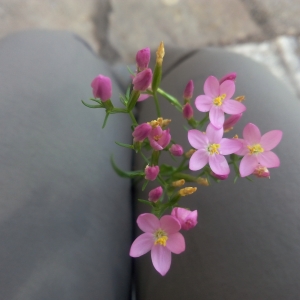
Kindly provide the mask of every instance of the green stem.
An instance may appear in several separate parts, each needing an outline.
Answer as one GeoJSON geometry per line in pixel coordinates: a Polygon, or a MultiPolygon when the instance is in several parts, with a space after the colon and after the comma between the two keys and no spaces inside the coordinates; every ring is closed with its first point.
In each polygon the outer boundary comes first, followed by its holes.
{"type": "Polygon", "coordinates": [[[177,99],[160,88],[159,89],[158,87],[157,92],[165,98],[180,111],[182,111],[182,106],[181,104],[177,99]]]}
{"type": "Polygon", "coordinates": [[[133,113],[131,112],[133,111],[130,111],[128,112],[133,123],[133,125],[138,125],[138,124],[133,113]]]}
{"type": "Polygon", "coordinates": [[[158,100],[157,95],[156,91],[155,93],[154,91],[153,95],[155,102],[156,110],[158,117],[161,117],[161,113],[158,100]]]}

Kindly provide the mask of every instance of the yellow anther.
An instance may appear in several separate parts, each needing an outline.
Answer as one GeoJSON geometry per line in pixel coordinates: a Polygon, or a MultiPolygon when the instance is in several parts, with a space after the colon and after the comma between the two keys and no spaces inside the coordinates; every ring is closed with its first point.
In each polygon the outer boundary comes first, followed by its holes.
{"type": "Polygon", "coordinates": [[[161,66],[163,61],[163,58],[165,54],[165,51],[163,42],[161,42],[156,52],[156,64],[157,64],[161,66]]]}
{"type": "Polygon", "coordinates": [[[234,99],[239,102],[241,102],[245,100],[245,96],[243,95],[239,96],[234,99]]]}
{"type": "Polygon", "coordinates": [[[184,185],[185,184],[185,180],[183,179],[182,179],[172,182],[172,186],[175,187],[179,187],[184,185]]]}
{"type": "Polygon", "coordinates": [[[219,96],[213,99],[215,100],[213,101],[214,105],[219,106],[221,106],[223,102],[223,101],[226,97],[226,94],[223,94],[219,96]]]}
{"type": "Polygon", "coordinates": [[[165,127],[169,125],[171,121],[171,119],[163,119],[162,126],[163,127],[165,127]]]}
{"type": "Polygon", "coordinates": [[[252,146],[247,146],[249,150],[251,155],[260,153],[264,152],[264,150],[260,144],[256,144],[252,146]]]}
{"type": "Polygon", "coordinates": [[[185,153],[185,157],[188,158],[189,158],[197,151],[195,149],[191,149],[185,153]]]}
{"type": "Polygon", "coordinates": [[[226,128],[228,129],[224,130],[224,133],[226,133],[232,130],[233,128],[234,127],[229,127],[231,128],[226,128]]]}
{"type": "Polygon", "coordinates": [[[196,181],[198,184],[205,186],[209,186],[209,182],[208,182],[207,178],[198,177],[196,181]]]}
{"type": "Polygon", "coordinates": [[[219,153],[218,149],[220,148],[220,144],[210,144],[209,148],[208,146],[208,150],[210,154],[211,155],[216,154],[220,154],[219,153]]]}
{"type": "Polygon", "coordinates": [[[167,243],[168,238],[167,234],[162,229],[158,229],[154,234],[155,241],[154,243],[155,245],[159,244],[163,246],[166,246],[166,241],[167,243]]]}
{"type": "Polygon", "coordinates": [[[163,122],[163,118],[162,117],[158,117],[160,118],[157,118],[157,123],[158,121],[159,126],[162,126],[163,122]]]}
{"type": "Polygon", "coordinates": [[[233,136],[233,139],[238,139],[239,138],[237,134],[233,136]]]}
{"type": "Polygon", "coordinates": [[[147,123],[150,125],[151,125],[152,128],[154,128],[158,126],[159,126],[159,122],[157,120],[153,120],[147,123]]]}
{"type": "Polygon", "coordinates": [[[196,193],[197,187],[185,187],[187,188],[180,189],[178,193],[179,193],[180,196],[185,196],[193,194],[195,191],[196,193]]]}

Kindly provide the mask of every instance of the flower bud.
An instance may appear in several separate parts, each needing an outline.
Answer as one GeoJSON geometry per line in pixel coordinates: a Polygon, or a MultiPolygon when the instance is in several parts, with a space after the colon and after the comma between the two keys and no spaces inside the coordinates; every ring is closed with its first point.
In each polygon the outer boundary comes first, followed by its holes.
{"type": "Polygon", "coordinates": [[[159,167],[160,166],[151,166],[147,165],[145,169],[145,179],[152,181],[154,181],[158,175],[160,170],[159,167]]]}
{"type": "Polygon", "coordinates": [[[184,91],[183,98],[187,100],[190,100],[191,99],[193,95],[194,87],[193,80],[190,80],[186,86],[184,91]]]}
{"type": "Polygon", "coordinates": [[[181,229],[186,230],[193,229],[191,228],[195,227],[198,222],[197,220],[198,216],[198,214],[197,210],[191,211],[184,208],[176,207],[172,210],[171,215],[174,217],[179,221],[181,225],[181,229]]]}
{"type": "Polygon", "coordinates": [[[134,128],[132,135],[134,138],[134,142],[142,142],[148,135],[152,129],[151,125],[150,125],[147,123],[143,123],[134,128]]]}
{"type": "Polygon", "coordinates": [[[149,192],[148,196],[148,200],[152,202],[157,202],[162,195],[163,193],[163,189],[160,185],[159,187],[153,189],[149,192]]]}
{"type": "Polygon", "coordinates": [[[133,85],[133,89],[139,91],[143,91],[147,90],[150,86],[152,81],[152,70],[149,68],[146,69],[139,73],[134,77],[132,82],[134,86],[133,85]]]}
{"type": "Polygon", "coordinates": [[[98,75],[98,76],[94,78],[91,84],[91,86],[93,90],[93,94],[95,98],[99,98],[104,102],[110,99],[112,95],[112,86],[111,79],[108,77],[102,75],[98,75]]]}
{"type": "Polygon", "coordinates": [[[229,174],[223,175],[219,175],[215,173],[212,171],[211,170],[211,175],[216,178],[220,180],[226,180],[228,178],[229,174]]]}
{"type": "Polygon", "coordinates": [[[136,55],[136,64],[137,62],[138,71],[142,71],[147,68],[150,61],[150,48],[146,48],[139,50],[136,55]]]}
{"type": "Polygon", "coordinates": [[[178,144],[173,144],[170,148],[169,150],[172,155],[177,156],[182,156],[184,152],[182,146],[178,144]]]}
{"type": "Polygon", "coordinates": [[[183,107],[183,115],[185,119],[190,120],[193,116],[193,109],[191,105],[189,104],[191,103],[186,103],[183,107]]]}
{"type": "Polygon", "coordinates": [[[219,80],[219,84],[223,83],[224,81],[229,80],[235,81],[235,80],[237,76],[238,75],[234,72],[230,73],[227,74],[219,80]]]}
{"type": "Polygon", "coordinates": [[[224,132],[227,132],[233,129],[233,126],[239,121],[243,114],[241,113],[236,115],[231,115],[227,120],[226,119],[223,125],[224,132]]]}
{"type": "Polygon", "coordinates": [[[270,174],[269,170],[265,167],[259,164],[258,165],[255,169],[253,173],[253,175],[254,175],[259,178],[270,178],[270,174]]]}

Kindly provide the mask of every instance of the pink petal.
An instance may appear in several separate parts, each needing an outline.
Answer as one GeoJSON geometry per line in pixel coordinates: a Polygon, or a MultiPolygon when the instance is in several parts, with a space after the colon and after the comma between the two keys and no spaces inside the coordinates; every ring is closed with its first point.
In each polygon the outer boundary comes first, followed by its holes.
{"type": "Polygon", "coordinates": [[[259,155],[258,156],[258,160],[261,164],[261,165],[266,167],[269,168],[279,167],[280,165],[280,161],[278,157],[275,153],[271,151],[266,151],[268,152],[264,152],[259,155]]]}
{"type": "Polygon", "coordinates": [[[225,80],[220,86],[220,95],[225,94],[226,94],[225,100],[226,99],[230,99],[233,95],[235,91],[235,85],[234,81],[230,80],[225,80]]]}
{"type": "Polygon", "coordinates": [[[182,234],[178,232],[175,233],[169,236],[167,241],[166,246],[170,251],[176,254],[178,254],[182,253],[185,249],[185,240],[182,234]]]}
{"type": "Polygon", "coordinates": [[[209,118],[212,125],[218,129],[222,128],[224,123],[225,117],[224,118],[224,113],[221,107],[213,105],[209,113],[209,118]]]}
{"type": "Polygon", "coordinates": [[[171,251],[164,246],[160,245],[156,245],[152,247],[151,254],[152,262],[155,269],[163,276],[167,273],[170,268],[171,262],[171,251]]]}
{"type": "Polygon", "coordinates": [[[219,128],[221,129],[217,129],[210,123],[209,123],[206,130],[206,135],[208,138],[210,143],[220,143],[221,140],[223,135],[223,127],[219,128]]]}
{"type": "Polygon", "coordinates": [[[195,100],[195,105],[198,110],[202,112],[206,112],[210,110],[213,104],[213,100],[210,96],[204,95],[199,95],[195,100]]]}
{"type": "Polygon", "coordinates": [[[136,238],[131,247],[129,255],[132,257],[138,257],[143,255],[149,251],[150,251],[154,243],[154,239],[153,234],[149,233],[143,233],[143,234],[136,238]]]}
{"type": "Polygon", "coordinates": [[[238,139],[231,139],[223,138],[220,143],[220,154],[225,155],[226,155],[230,154],[235,153],[241,149],[243,145],[238,139]]]}
{"type": "Polygon", "coordinates": [[[207,136],[200,131],[195,129],[193,129],[188,131],[188,140],[192,147],[193,147],[196,149],[205,149],[208,145],[209,141],[207,136]]]}
{"type": "Polygon", "coordinates": [[[158,142],[153,139],[154,138],[149,137],[150,146],[155,150],[158,150],[159,151],[163,149],[163,147],[161,145],[160,146],[158,142]]]}
{"type": "Polygon", "coordinates": [[[223,155],[212,155],[210,156],[209,157],[209,164],[212,171],[218,175],[227,175],[230,173],[230,169],[228,164],[227,161],[223,155]]]}
{"type": "Polygon", "coordinates": [[[154,215],[150,213],[146,213],[139,215],[139,217],[137,219],[137,223],[140,229],[145,232],[149,232],[152,233],[160,227],[160,222],[158,218],[154,215]]]}
{"type": "Polygon", "coordinates": [[[224,100],[222,107],[222,110],[226,113],[232,115],[240,114],[241,113],[245,111],[246,109],[245,105],[235,100],[230,100],[230,99],[228,100],[224,100]]]}
{"type": "Polygon", "coordinates": [[[260,145],[265,149],[263,150],[267,151],[271,150],[277,146],[281,140],[282,136],[282,131],[278,130],[274,130],[268,132],[261,137],[260,145]]]}
{"type": "Polygon", "coordinates": [[[213,76],[209,76],[206,80],[204,84],[204,93],[209,96],[213,98],[219,96],[219,82],[217,78],[213,76]]]}
{"type": "Polygon", "coordinates": [[[195,171],[199,170],[205,166],[208,163],[209,155],[206,150],[197,150],[191,157],[189,163],[189,169],[193,171],[195,171]]]}
{"type": "Polygon", "coordinates": [[[145,100],[151,96],[152,95],[146,94],[141,94],[138,99],[137,102],[141,102],[145,100]]]}
{"type": "Polygon", "coordinates": [[[241,146],[240,150],[236,151],[235,154],[242,156],[244,156],[249,153],[249,149],[247,148],[248,144],[244,139],[237,139],[239,142],[240,140],[240,142],[242,146],[241,146]]]}
{"type": "Polygon", "coordinates": [[[261,134],[259,128],[255,125],[251,123],[248,123],[245,127],[243,131],[243,136],[246,142],[250,145],[256,144],[260,143],[261,138],[261,134]]]}
{"type": "Polygon", "coordinates": [[[160,228],[166,232],[168,236],[169,235],[173,234],[177,232],[181,229],[181,227],[180,223],[177,219],[170,215],[164,215],[160,220],[160,228]]]}
{"type": "Polygon", "coordinates": [[[255,155],[251,155],[249,154],[245,156],[244,156],[242,160],[241,161],[239,168],[240,173],[241,177],[245,177],[253,173],[258,163],[257,157],[255,155]]]}

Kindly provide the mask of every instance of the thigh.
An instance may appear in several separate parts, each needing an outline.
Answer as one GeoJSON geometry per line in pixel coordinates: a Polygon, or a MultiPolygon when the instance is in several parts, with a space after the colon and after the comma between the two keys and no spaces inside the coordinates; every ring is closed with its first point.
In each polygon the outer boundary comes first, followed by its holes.
{"type": "MultiPolygon", "coordinates": [[[[241,135],[245,125],[250,122],[260,127],[262,133],[275,129],[283,130],[283,138],[281,143],[275,150],[281,161],[281,168],[271,170],[271,180],[260,179],[253,182],[239,179],[235,185],[231,176],[227,181],[207,187],[199,186],[197,193],[187,197],[181,202],[183,206],[199,210],[199,223],[193,230],[186,232],[186,251],[179,255],[172,255],[172,266],[168,274],[163,278],[152,268],[150,256],[146,256],[136,259],[136,274],[139,299],[237,299],[279,299],[295,299],[299,296],[300,262],[300,206],[299,202],[300,182],[299,178],[300,156],[297,150],[300,146],[300,142],[298,138],[300,102],[289,90],[264,67],[247,58],[217,49],[203,49],[177,64],[163,79],[162,88],[175,94],[180,100],[185,86],[190,79],[194,80],[195,88],[194,97],[203,93],[203,85],[206,78],[211,75],[221,78],[224,74],[235,71],[238,75],[236,83],[237,89],[235,95],[246,95],[247,110],[233,132],[241,135]]],[[[183,145],[185,150],[189,149],[186,132],[182,128],[182,117],[161,98],[162,113],[163,117],[172,119],[171,128],[172,138],[183,145]]],[[[155,118],[155,112],[152,104],[145,101],[140,108],[141,123],[155,118]]],[[[147,197],[138,192],[138,198],[147,197]]]]}
{"type": "MultiPolygon", "coordinates": [[[[1,186],[0,197],[0,258],[1,264],[0,281],[1,299],[44,300],[49,299],[126,299],[130,292],[130,260],[128,254],[131,238],[131,199],[130,182],[119,178],[112,169],[109,162],[111,154],[115,155],[118,165],[124,169],[131,169],[130,153],[119,150],[114,141],[127,143],[131,140],[130,125],[126,115],[109,118],[105,132],[101,128],[104,116],[103,112],[97,109],[89,109],[82,105],[81,99],[88,100],[92,95],[90,84],[93,78],[100,73],[112,77],[110,68],[94,54],[82,40],[71,33],[63,32],[31,31],[16,34],[0,41],[0,151],[1,161],[0,180],[1,186]]],[[[113,98],[117,99],[120,92],[117,84],[113,80],[113,98]]]]}

